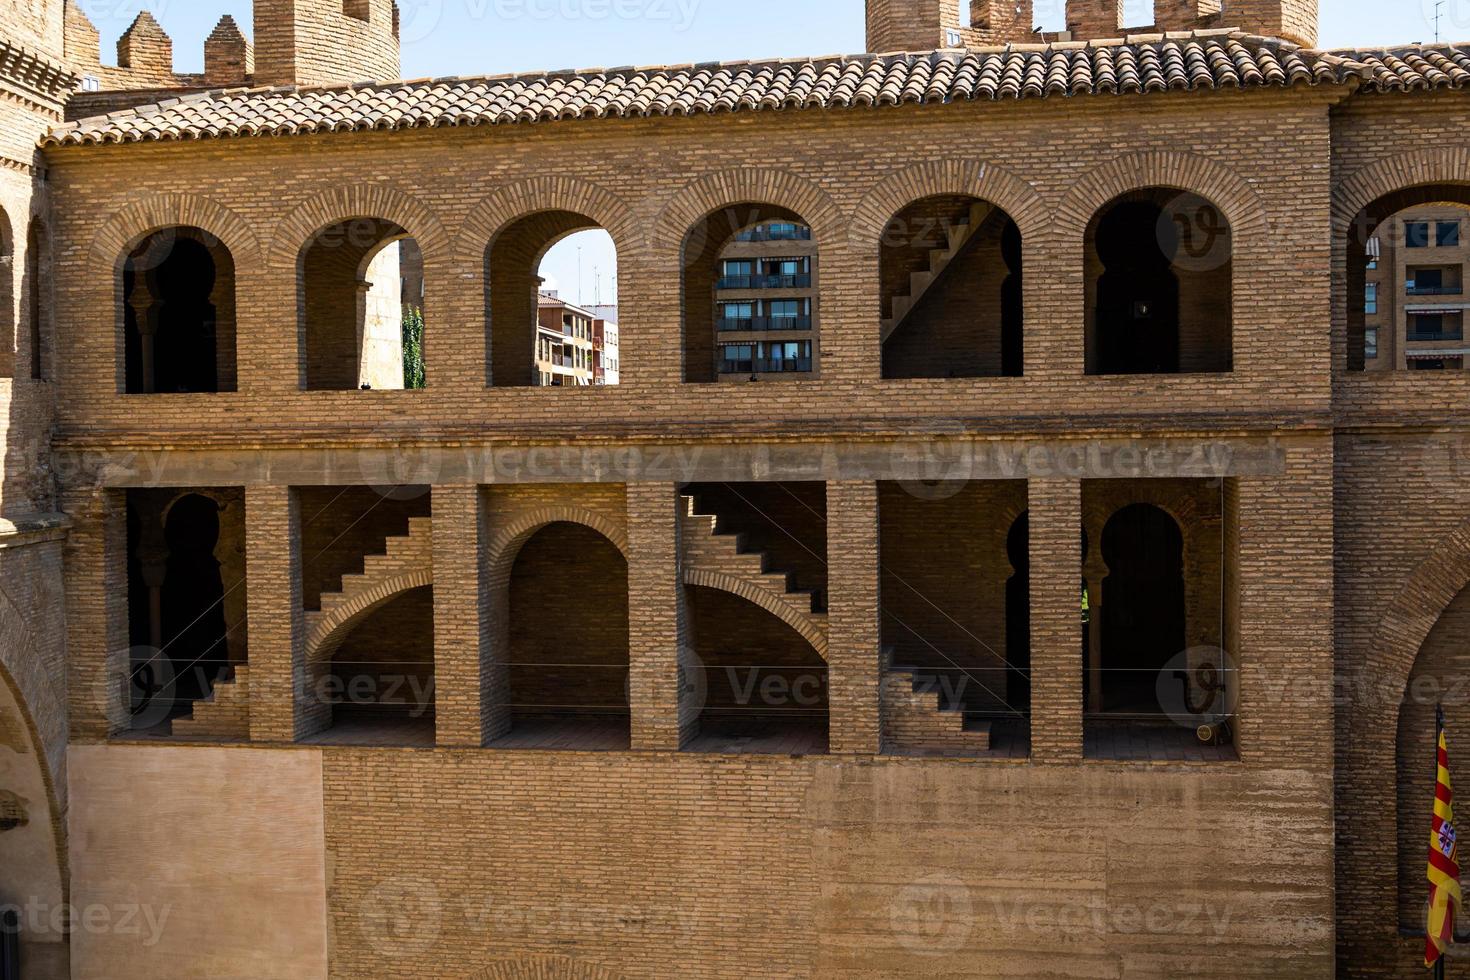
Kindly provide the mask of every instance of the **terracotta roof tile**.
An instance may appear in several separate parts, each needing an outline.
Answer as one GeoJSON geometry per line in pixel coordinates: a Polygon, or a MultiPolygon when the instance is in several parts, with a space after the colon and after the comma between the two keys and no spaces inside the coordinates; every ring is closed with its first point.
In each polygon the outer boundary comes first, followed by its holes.
{"type": "Polygon", "coordinates": [[[590,70],[529,75],[360,83],[346,86],[225,90],[187,95],[158,104],[57,126],[40,141],[53,146],[447,126],[495,125],[588,118],[674,116],[733,111],[851,108],[892,105],[1337,84],[1357,80],[1365,90],[1386,92],[1465,87],[1470,81],[1470,45],[1417,46],[1378,50],[1311,51],[1280,41],[1224,30],[1165,35],[1138,35],[1114,41],[773,61],[590,70]]]}

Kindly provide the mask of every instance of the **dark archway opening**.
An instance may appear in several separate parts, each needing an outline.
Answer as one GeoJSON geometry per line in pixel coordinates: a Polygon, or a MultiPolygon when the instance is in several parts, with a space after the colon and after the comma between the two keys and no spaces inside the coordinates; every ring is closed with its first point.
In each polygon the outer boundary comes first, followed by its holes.
{"type": "Polygon", "coordinates": [[[1029,513],[1023,513],[1015,520],[1007,536],[1006,549],[1013,572],[1006,581],[1005,604],[1005,620],[1007,701],[1012,708],[1029,715],[1031,694],[1029,513]]]}
{"type": "Polygon", "coordinates": [[[163,230],[148,237],[125,260],[123,275],[124,348],[125,352],[124,389],[126,393],[197,393],[235,390],[235,293],[233,261],[222,243],[196,228],[163,230]]]}
{"type": "Polygon", "coordinates": [[[912,203],[892,218],[884,229],[880,252],[881,324],[883,343],[883,374],[885,378],[934,378],[1019,376],[1023,373],[1022,242],[1019,228],[1004,210],[970,196],[935,196],[912,203]]]}
{"type": "Polygon", "coordinates": [[[1101,210],[1088,229],[1086,244],[1087,308],[1087,372],[1096,375],[1224,372],[1232,369],[1232,241],[1229,225],[1217,207],[1199,196],[1162,187],[1123,195],[1101,210]]]}
{"type": "Polygon", "coordinates": [[[49,376],[51,360],[50,340],[51,282],[51,263],[47,230],[40,218],[31,220],[27,236],[27,270],[26,268],[30,373],[31,380],[46,380],[49,376]]]}
{"type": "Polygon", "coordinates": [[[512,565],[509,584],[507,694],[511,711],[511,741],[569,748],[626,748],[630,742],[628,573],[626,559],[611,541],[580,523],[556,522],[541,528],[523,544],[512,565]]]}
{"type": "Polygon", "coordinates": [[[1105,527],[1102,541],[1103,557],[1110,572],[1103,581],[1105,600],[1101,610],[1101,664],[1103,673],[1102,708],[1104,713],[1162,715],[1157,696],[1158,676],[1171,659],[1185,650],[1185,595],[1182,534],[1175,520],[1156,506],[1133,503],[1114,514],[1105,527]]]}
{"type": "Polygon", "coordinates": [[[209,696],[216,683],[229,675],[230,661],[224,580],[216,553],[220,542],[220,504],[202,494],[186,494],[161,509],[162,499],[159,494],[134,494],[129,502],[129,631],[133,654],[130,678],[134,721],[150,728],[189,713],[194,703],[209,696]]]}

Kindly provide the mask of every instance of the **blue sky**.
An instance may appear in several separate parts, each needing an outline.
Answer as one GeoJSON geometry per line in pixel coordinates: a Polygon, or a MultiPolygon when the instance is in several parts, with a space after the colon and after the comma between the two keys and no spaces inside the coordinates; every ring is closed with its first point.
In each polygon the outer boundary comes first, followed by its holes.
{"type": "MultiPolygon", "coordinates": [[[[600,66],[643,65],[856,52],[864,50],[863,0],[399,0],[403,13],[403,69],[405,77],[464,75],[600,66]]],[[[200,71],[203,40],[222,14],[231,13],[247,33],[252,32],[250,0],[79,0],[102,34],[104,58],[110,60],[115,40],[143,7],[151,10],[173,38],[177,70],[200,71]]],[[[1327,48],[1433,41],[1435,0],[1321,0],[1321,44],[1327,48]]],[[[548,254],[542,273],[572,301],[593,301],[593,267],[600,271],[602,299],[608,301],[613,272],[610,242],[599,232],[568,238],[548,254]],[[582,248],[580,290],[576,250],[582,248]]],[[[1443,0],[1441,27],[1444,40],[1470,40],[1470,0],[1443,0]]],[[[1048,29],[1060,28],[1062,0],[1035,0],[1036,21],[1048,29]]],[[[1145,3],[1127,0],[1129,22],[1146,22],[1145,3]]]]}

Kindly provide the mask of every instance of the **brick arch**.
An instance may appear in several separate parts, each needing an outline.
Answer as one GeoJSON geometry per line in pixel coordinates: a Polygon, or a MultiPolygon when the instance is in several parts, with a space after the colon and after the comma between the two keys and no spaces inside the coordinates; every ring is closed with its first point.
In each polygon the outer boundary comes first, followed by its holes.
{"type": "Polygon", "coordinates": [[[508,581],[511,569],[523,545],[535,534],[547,526],[557,523],[568,523],[582,525],[600,534],[614,545],[626,561],[628,554],[628,543],[626,531],[605,515],[588,508],[566,505],[550,505],[530,510],[518,515],[498,530],[486,550],[492,582],[508,581]]]}
{"type": "MultiPolygon", "coordinates": [[[[17,708],[45,790],[46,819],[52,829],[56,894],[62,902],[69,900],[69,865],[65,823],[61,816],[65,810],[67,719],[67,701],[48,678],[32,631],[20,609],[7,593],[0,589],[0,661],[0,683],[17,708]]],[[[52,893],[41,882],[21,883],[30,895],[45,896],[52,893]]]]}
{"type": "Polygon", "coordinates": [[[1124,155],[1090,171],[1075,182],[1053,214],[1058,234],[1069,240],[1081,241],[1093,219],[1106,204],[1129,192],[1159,187],[1172,188],[1199,195],[1216,206],[1229,223],[1235,249],[1268,247],[1270,222],[1267,209],[1247,182],[1231,169],[1211,159],[1199,155],[1159,150],[1124,155]]]}
{"type": "Polygon", "coordinates": [[[535,955],[503,960],[486,967],[470,975],[466,980],[625,980],[622,975],[600,966],[557,955],[535,955]]]}
{"type": "Polygon", "coordinates": [[[1345,900],[1355,906],[1351,916],[1355,928],[1373,930],[1359,945],[1372,943],[1381,924],[1362,904],[1367,898],[1384,911],[1384,942],[1397,941],[1399,882],[1396,801],[1398,772],[1397,764],[1399,716],[1411,674],[1430,633],[1456,597],[1470,585],[1470,522],[1469,518],[1437,542],[1422,562],[1409,573],[1385,606],[1368,643],[1359,674],[1353,676],[1351,663],[1342,668],[1347,683],[1335,693],[1348,698],[1349,707],[1337,709],[1338,732],[1392,732],[1392,738],[1339,738],[1336,753],[1337,779],[1335,794],[1339,802],[1339,832],[1356,837],[1375,828],[1382,816],[1351,806],[1366,799],[1381,800],[1388,809],[1388,838],[1363,847],[1338,849],[1339,912],[1345,900]]]}
{"type": "Polygon", "coordinates": [[[93,237],[92,254],[95,265],[111,269],[119,268],[134,248],[150,235],[169,228],[188,227],[198,228],[218,239],[230,253],[238,269],[259,267],[263,256],[260,243],[249,224],[238,214],[212,199],[194,194],[172,193],[151,196],[132,202],[111,215],[93,237]]]}
{"type": "Polygon", "coordinates": [[[469,210],[457,234],[455,254],[467,266],[479,267],[480,259],[486,248],[500,232],[521,219],[540,212],[563,211],[587,216],[610,234],[617,249],[636,248],[639,225],[628,206],[617,196],[593,183],[566,176],[547,176],[528,179],[502,186],[482,199],[469,210]]]}
{"type": "Polygon", "coordinates": [[[1334,188],[1332,206],[1334,241],[1348,230],[1362,212],[1377,200],[1395,192],[1421,186],[1438,184],[1459,185],[1470,184],[1470,145],[1455,146],[1416,150],[1381,158],[1360,168],[1344,179],[1334,188]]]}
{"type": "Polygon", "coordinates": [[[847,217],[818,184],[782,170],[749,167],[722,171],[708,175],[680,189],[662,207],[652,227],[653,245],[661,249],[680,251],[689,232],[708,216],[724,208],[745,203],[759,203],[786,209],[798,215],[811,227],[818,246],[831,245],[843,240],[847,217]]]}
{"type": "Polygon", "coordinates": [[[978,198],[1004,210],[1017,224],[1024,238],[1041,230],[1050,219],[1050,213],[1041,197],[1032,185],[1002,167],[983,161],[948,159],[919,163],[888,176],[866,194],[855,210],[849,232],[849,240],[855,248],[876,248],[884,229],[892,218],[909,205],[929,197],[956,195],[978,198]]]}
{"type": "Polygon", "coordinates": [[[828,660],[828,637],[811,617],[786,599],[741,578],[719,570],[690,567],[685,569],[683,577],[684,584],[722,591],[739,597],[765,610],[791,627],[810,643],[816,653],[824,660],[828,660]]]}
{"type": "Polygon", "coordinates": [[[309,661],[329,660],[353,630],[374,612],[408,591],[433,584],[432,568],[426,566],[397,574],[361,593],[355,595],[317,623],[307,641],[307,656],[309,661]]]}
{"type": "Polygon", "coordinates": [[[303,251],[319,232],[341,222],[358,218],[380,219],[396,224],[416,240],[427,261],[431,255],[441,254],[448,246],[448,236],[441,221],[428,206],[408,193],[391,185],[379,183],[369,184],[355,183],[316,194],[299,205],[279,222],[271,241],[269,260],[274,267],[293,268],[303,251]]]}

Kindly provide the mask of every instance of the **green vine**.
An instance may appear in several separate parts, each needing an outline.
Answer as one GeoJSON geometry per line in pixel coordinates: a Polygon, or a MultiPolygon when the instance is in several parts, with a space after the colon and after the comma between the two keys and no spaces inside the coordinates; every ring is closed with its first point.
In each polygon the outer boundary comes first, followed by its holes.
{"type": "Polygon", "coordinates": [[[404,389],[424,389],[426,385],[423,345],[424,322],[421,308],[405,307],[402,324],[404,389]]]}

